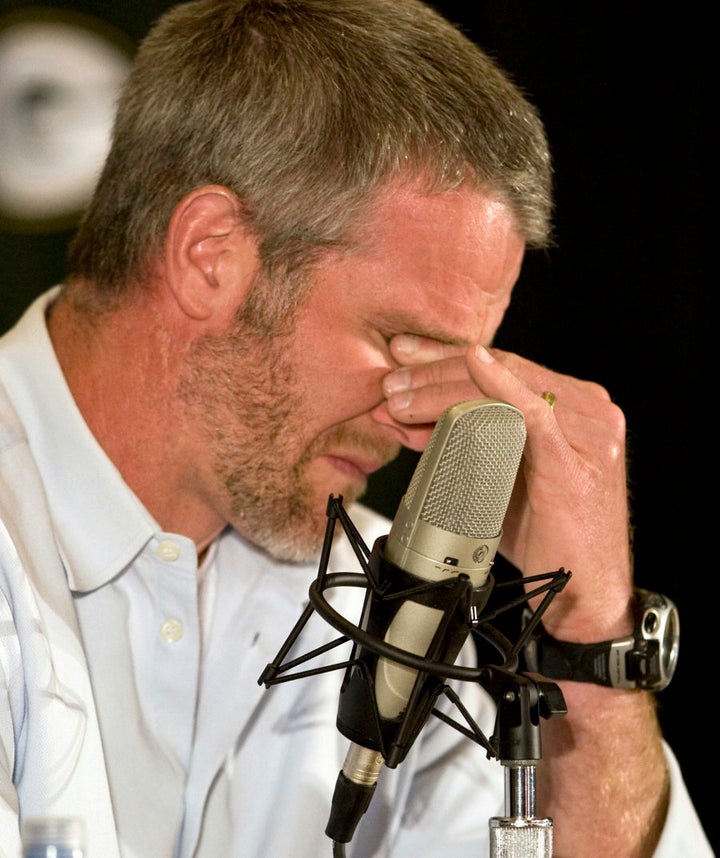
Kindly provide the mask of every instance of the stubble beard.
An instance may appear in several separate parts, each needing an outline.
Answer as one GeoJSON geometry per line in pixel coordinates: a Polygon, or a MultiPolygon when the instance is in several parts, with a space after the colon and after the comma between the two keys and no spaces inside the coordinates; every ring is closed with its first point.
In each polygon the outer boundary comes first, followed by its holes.
{"type": "MultiPolygon", "coordinates": [[[[195,341],[187,355],[187,371],[179,392],[195,426],[199,425],[209,457],[214,481],[224,499],[220,501],[225,518],[239,533],[273,557],[288,562],[307,562],[318,559],[327,525],[326,511],[328,497],[320,498],[307,475],[308,464],[325,450],[351,445],[352,449],[378,454],[377,446],[342,425],[302,447],[307,405],[299,394],[294,369],[282,338],[275,338],[243,328],[195,341]]],[[[366,486],[339,477],[335,494],[342,494],[346,505],[361,496],[366,486]]],[[[398,452],[395,446],[381,452],[388,461],[398,452]]]]}

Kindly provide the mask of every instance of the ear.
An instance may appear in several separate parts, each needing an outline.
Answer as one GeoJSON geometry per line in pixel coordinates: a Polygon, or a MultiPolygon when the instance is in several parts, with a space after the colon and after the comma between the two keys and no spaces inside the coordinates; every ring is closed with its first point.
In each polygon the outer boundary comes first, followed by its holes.
{"type": "Polygon", "coordinates": [[[259,268],[257,241],[247,226],[239,199],[226,186],[208,185],[196,189],[184,197],[174,210],[166,237],[164,262],[167,286],[183,314],[194,320],[211,320],[221,324],[227,323],[245,298],[259,268]]]}

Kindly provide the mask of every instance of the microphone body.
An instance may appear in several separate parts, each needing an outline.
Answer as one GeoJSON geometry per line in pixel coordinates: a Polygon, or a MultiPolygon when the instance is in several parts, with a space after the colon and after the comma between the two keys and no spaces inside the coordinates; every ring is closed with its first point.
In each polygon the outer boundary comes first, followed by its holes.
{"type": "MultiPolygon", "coordinates": [[[[360,625],[372,637],[417,656],[443,663],[454,663],[469,633],[472,611],[481,611],[493,587],[491,569],[502,534],[502,525],[516,479],[526,435],[523,413],[507,403],[490,398],[457,404],[443,412],[420,459],[387,536],[376,540],[367,565],[375,586],[366,595],[360,625]]],[[[341,794],[361,784],[368,803],[383,764],[393,768],[403,760],[442,690],[443,680],[376,653],[356,642],[340,693],[337,729],[352,742],[337,785],[341,794]]],[[[336,832],[332,820],[326,832],[337,841],[349,842],[351,831],[336,832]]]]}

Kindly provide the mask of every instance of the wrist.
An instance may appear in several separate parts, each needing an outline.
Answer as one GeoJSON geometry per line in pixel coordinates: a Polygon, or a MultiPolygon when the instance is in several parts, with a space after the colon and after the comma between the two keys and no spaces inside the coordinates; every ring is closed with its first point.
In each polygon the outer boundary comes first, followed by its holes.
{"type": "Polygon", "coordinates": [[[551,635],[540,625],[535,628],[524,649],[525,666],[529,672],[542,674],[550,679],[593,683],[614,688],[639,688],[652,691],[660,691],[668,685],[674,675],[679,647],[679,620],[677,608],[666,596],[637,588],[633,608],[633,629],[629,634],[590,643],[580,643],[559,640],[551,635]]]}

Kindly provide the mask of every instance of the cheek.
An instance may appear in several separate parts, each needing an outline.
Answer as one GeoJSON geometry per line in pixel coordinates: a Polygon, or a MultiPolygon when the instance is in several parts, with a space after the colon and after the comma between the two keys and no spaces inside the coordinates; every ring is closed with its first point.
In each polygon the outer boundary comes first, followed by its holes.
{"type": "Polygon", "coordinates": [[[503,320],[508,304],[501,305],[493,305],[488,311],[484,326],[483,337],[479,340],[483,345],[487,346],[491,345],[500,326],[503,320]]]}
{"type": "Polygon", "coordinates": [[[357,341],[342,341],[329,335],[300,350],[296,359],[297,378],[309,396],[314,413],[333,414],[338,421],[370,411],[384,399],[381,386],[383,378],[395,365],[384,342],[380,345],[357,341]]]}

